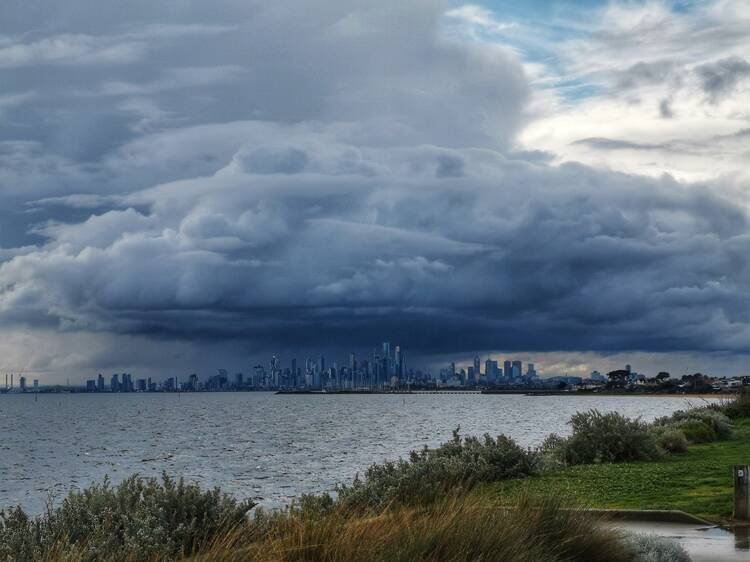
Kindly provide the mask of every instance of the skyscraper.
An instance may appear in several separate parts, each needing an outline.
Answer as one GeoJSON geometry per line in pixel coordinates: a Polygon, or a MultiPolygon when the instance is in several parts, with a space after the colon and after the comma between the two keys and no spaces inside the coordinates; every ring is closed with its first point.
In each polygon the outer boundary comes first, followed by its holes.
{"type": "Polygon", "coordinates": [[[512,375],[514,380],[519,380],[522,376],[522,362],[520,361],[513,361],[512,364],[512,375]]]}
{"type": "Polygon", "coordinates": [[[485,363],[485,375],[487,382],[491,383],[495,383],[497,381],[498,369],[498,363],[488,358],[485,363]]]}
{"type": "Polygon", "coordinates": [[[528,363],[527,366],[526,378],[529,382],[530,381],[537,377],[536,376],[536,371],[533,363],[528,363]]]}
{"type": "Polygon", "coordinates": [[[503,373],[505,380],[506,383],[511,381],[513,377],[512,368],[512,362],[509,360],[505,360],[507,361],[504,361],[503,373]]]}
{"type": "Polygon", "coordinates": [[[473,364],[474,374],[477,380],[478,380],[481,373],[480,366],[480,359],[478,355],[475,355],[473,362],[473,364]]]}
{"type": "Polygon", "coordinates": [[[99,373],[97,379],[97,391],[100,392],[104,392],[105,387],[104,382],[104,378],[101,373],[99,373]]]}

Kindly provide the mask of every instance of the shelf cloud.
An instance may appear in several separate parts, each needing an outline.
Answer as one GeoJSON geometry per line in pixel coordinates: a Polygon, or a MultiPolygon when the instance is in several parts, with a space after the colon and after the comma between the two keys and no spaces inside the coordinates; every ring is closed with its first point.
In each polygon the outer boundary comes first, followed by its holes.
{"type": "MultiPolygon", "coordinates": [[[[734,115],[732,124],[712,129],[705,143],[678,126],[659,138],[633,135],[633,128],[578,125],[552,143],[554,126],[592,117],[602,103],[629,111],[620,96],[653,95],[652,118],[668,125],[686,118],[685,87],[702,91],[704,108],[721,108],[746,94],[747,62],[736,56],[702,60],[680,84],[677,52],[647,44],[638,56],[621,27],[564,44],[566,56],[580,56],[596,44],[623,44],[623,69],[609,69],[602,56],[592,56],[591,69],[606,77],[607,93],[562,103],[564,92],[540,87],[545,72],[509,39],[446,32],[446,18],[502,34],[522,34],[522,26],[500,24],[486,8],[448,6],[438,1],[326,2],[182,2],[176,7],[131,0],[105,14],[91,0],[71,0],[34,22],[40,1],[0,10],[0,71],[7,86],[0,101],[0,328],[7,337],[0,347],[12,363],[68,376],[103,368],[186,369],[216,352],[237,369],[278,349],[365,349],[384,339],[397,340],[416,357],[494,349],[560,353],[743,354],[750,343],[749,223],[746,206],[747,175],[735,167],[750,117],[734,115]],[[660,174],[643,173],[642,159],[673,151],[708,158],[722,148],[720,170],[695,179],[663,165],[660,174]],[[639,161],[612,167],[605,160],[625,152],[639,161]]],[[[665,3],[646,2],[641,20],[619,20],[648,35],[665,3]]],[[[748,35],[731,26],[733,45],[748,44],[748,35]]],[[[602,22],[612,21],[611,7],[599,12],[602,22]]]]}

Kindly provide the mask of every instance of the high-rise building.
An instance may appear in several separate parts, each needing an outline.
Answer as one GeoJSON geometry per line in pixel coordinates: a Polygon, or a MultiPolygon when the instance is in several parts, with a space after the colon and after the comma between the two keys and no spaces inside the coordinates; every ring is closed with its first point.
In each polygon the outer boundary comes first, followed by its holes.
{"type": "Polygon", "coordinates": [[[485,363],[485,375],[487,382],[492,383],[496,383],[498,376],[498,362],[492,360],[488,358],[485,363]]]}
{"type": "Polygon", "coordinates": [[[503,373],[506,383],[511,381],[513,377],[512,368],[512,363],[510,360],[506,360],[503,364],[503,373]]]}
{"type": "Polygon", "coordinates": [[[480,366],[480,359],[478,355],[475,355],[473,362],[473,366],[475,377],[478,379],[481,373],[480,366]]]}
{"type": "Polygon", "coordinates": [[[105,389],[104,378],[101,373],[99,373],[97,379],[97,391],[100,392],[104,392],[105,389]]]}
{"type": "Polygon", "coordinates": [[[512,361],[512,375],[513,379],[520,379],[522,376],[522,362],[520,361],[512,361]]]}
{"type": "Polygon", "coordinates": [[[21,376],[19,379],[19,383],[20,391],[22,392],[26,392],[26,378],[25,376],[21,376]]]}
{"type": "Polygon", "coordinates": [[[533,363],[528,363],[527,365],[526,380],[531,381],[536,378],[537,374],[533,363]]]}
{"type": "Polygon", "coordinates": [[[118,392],[121,390],[120,387],[119,377],[118,374],[113,374],[111,378],[110,387],[110,391],[113,392],[118,392]]]}

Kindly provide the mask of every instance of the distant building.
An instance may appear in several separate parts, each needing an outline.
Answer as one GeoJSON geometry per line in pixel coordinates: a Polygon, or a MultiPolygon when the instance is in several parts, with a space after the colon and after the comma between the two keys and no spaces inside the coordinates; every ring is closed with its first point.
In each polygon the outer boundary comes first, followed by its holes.
{"type": "Polygon", "coordinates": [[[99,373],[97,379],[97,391],[100,392],[104,392],[105,389],[104,378],[101,373],[99,373]]]}
{"type": "Polygon", "coordinates": [[[512,361],[512,378],[515,380],[521,379],[522,375],[522,362],[520,361],[512,361]]]}
{"type": "Polygon", "coordinates": [[[485,363],[485,376],[488,383],[493,384],[497,382],[498,374],[498,362],[488,359],[485,363]]]}
{"type": "Polygon", "coordinates": [[[533,363],[528,363],[527,366],[526,379],[530,382],[536,378],[537,377],[537,373],[535,369],[535,367],[533,363]]]}
{"type": "Polygon", "coordinates": [[[504,362],[503,372],[506,382],[510,382],[512,380],[513,376],[512,367],[512,363],[509,359],[504,362]]]}
{"type": "Polygon", "coordinates": [[[26,392],[27,388],[26,387],[26,378],[25,376],[21,376],[19,379],[19,387],[21,392],[26,392]]]}
{"type": "Polygon", "coordinates": [[[197,391],[198,389],[198,378],[197,374],[194,373],[189,376],[188,381],[188,389],[192,391],[197,391]]]}
{"type": "Polygon", "coordinates": [[[113,374],[111,378],[110,387],[110,391],[113,392],[118,392],[121,390],[120,387],[119,377],[118,374],[113,374]]]}
{"type": "Polygon", "coordinates": [[[86,381],[86,391],[89,392],[96,392],[97,388],[97,381],[93,379],[91,379],[86,381]]]}

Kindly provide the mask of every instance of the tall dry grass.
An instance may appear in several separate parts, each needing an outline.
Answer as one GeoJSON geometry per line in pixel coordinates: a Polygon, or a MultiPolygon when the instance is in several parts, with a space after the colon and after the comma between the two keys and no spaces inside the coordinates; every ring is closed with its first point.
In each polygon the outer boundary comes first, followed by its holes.
{"type": "Polygon", "coordinates": [[[463,561],[550,562],[564,561],[605,562],[633,561],[637,559],[633,549],[623,537],[582,511],[564,509],[554,500],[533,501],[523,498],[516,507],[505,508],[474,498],[452,497],[425,507],[395,506],[372,515],[335,509],[325,516],[309,516],[303,512],[278,514],[263,525],[247,525],[221,537],[206,546],[204,552],[189,559],[195,562],[457,562],[463,561]]]}

